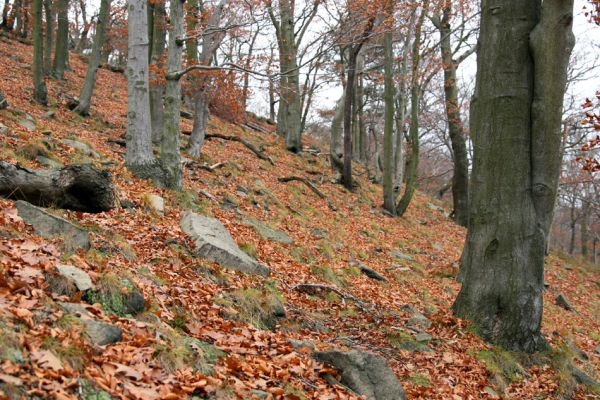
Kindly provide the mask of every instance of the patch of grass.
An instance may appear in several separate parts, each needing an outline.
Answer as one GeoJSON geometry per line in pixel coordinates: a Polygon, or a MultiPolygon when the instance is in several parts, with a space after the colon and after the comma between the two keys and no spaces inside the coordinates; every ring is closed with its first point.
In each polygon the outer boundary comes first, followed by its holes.
{"type": "Polygon", "coordinates": [[[421,373],[416,372],[418,373],[411,373],[407,378],[407,380],[413,383],[418,386],[421,386],[428,387],[431,385],[431,381],[428,375],[421,373]]]}
{"type": "Polygon", "coordinates": [[[101,276],[97,284],[97,290],[87,290],[83,299],[91,304],[98,303],[102,305],[105,312],[115,314],[121,316],[125,316],[132,312],[129,302],[130,298],[135,296],[135,292],[140,292],[130,278],[118,276],[112,273],[108,273],[101,276]]]}
{"type": "Polygon", "coordinates": [[[112,400],[113,398],[106,392],[100,389],[95,387],[92,382],[91,382],[86,379],[81,379],[80,383],[81,392],[83,400],[112,400]]]}
{"type": "Polygon", "coordinates": [[[28,160],[35,160],[40,157],[52,158],[47,147],[43,143],[35,141],[37,142],[30,142],[25,144],[17,149],[16,154],[28,160]]]}
{"type": "Polygon", "coordinates": [[[353,277],[357,277],[361,275],[362,274],[360,268],[359,268],[355,266],[350,266],[342,269],[342,273],[347,276],[353,277]]]}
{"type": "Polygon", "coordinates": [[[311,267],[311,272],[325,281],[331,284],[341,287],[345,286],[347,283],[344,278],[335,272],[330,266],[324,265],[315,265],[311,267]]]}
{"type": "Polygon", "coordinates": [[[278,318],[285,315],[285,311],[280,294],[268,286],[261,288],[254,287],[235,290],[215,299],[215,302],[225,307],[224,313],[226,317],[237,320],[247,322],[260,329],[274,329],[277,324],[278,318]]]}
{"type": "Polygon", "coordinates": [[[331,260],[335,257],[336,253],[331,243],[323,240],[320,243],[317,247],[318,250],[321,256],[331,260]]]}
{"type": "Polygon", "coordinates": [[[407,332],[403,331],[397,331],[387,336],[388,341],[393,345],[399,348],[410,351],[417,351],[421,352],[426,351],[430,351],[429,347],[425,344],[417,341],[413,335],[407,332]]]}
{"type": "Polygon", "coordinates": [[[357,317],[359,314],[355,307],[350,306],[345,308],[340,311],[340,316],[343,317],[348,317],[352,318],[353,317],[357,317]]]}
{"type": "Polygon", "coordinates": [[[257,249],[255,244],[251,242],[245,242],[239,244],[239,248],[251,257],[256,259],[257,253],[257,249]]]}
{"type": "Polygon", "coordinates": [[[520,381],[525,372],[523,368],[517,360],[518,354],[507,351],[497,347],[489,350],[468,351],[469,353],[483,363],[491,374],[502,378],[510,383],[520,381]]]}
{"type": "Polygon", "coordinates": [[[306,400],[307,398],[306,393],[303,389],[299,388],[298,388],[290,383],[287,383],[284,387],[284,392],[285,390],[286,397],[290,396],[290,398],[302,400],[306,400]]]}
{"type": "Polygon", "coordinates": [[[0,319],[0,360],[8,360],[14,362],[25,362],[17,334],[14,329],[5,323],[0,319]]]}
{"type": "Polygon", "coordinates": [[[88,360],[88,356],[82,347],[74,344],[66,344],[54,337],[48,336],[42,341],[42,348],[50,351],[63,361],[67,362],[71,367],[79,371],[83,370],[88,360]]]}

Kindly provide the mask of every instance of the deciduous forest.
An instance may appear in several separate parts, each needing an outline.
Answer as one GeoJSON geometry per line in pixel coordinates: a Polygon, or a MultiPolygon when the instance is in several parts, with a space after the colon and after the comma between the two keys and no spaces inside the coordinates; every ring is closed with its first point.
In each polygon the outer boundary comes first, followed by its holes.
{"type": "Polygon", "coordinates": [[[0,8],[0,399],[110,400],[207,399],[367,399],[591,399],[600,397],[600,20],[600,0],[3,0],[0,8]]]}

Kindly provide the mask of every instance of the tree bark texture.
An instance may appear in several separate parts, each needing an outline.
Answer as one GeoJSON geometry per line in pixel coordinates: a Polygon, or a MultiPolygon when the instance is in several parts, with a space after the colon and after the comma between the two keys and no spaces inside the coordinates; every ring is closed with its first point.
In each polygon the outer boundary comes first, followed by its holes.
{"type": "Polygon", "coordinates": [[[343,159],[342,136],[342,126],[344,114],[344,109],[345,95],[343,94],[341,98],[337,102],[334,116],[331,123],[330,146],[330,159],[332,168],[341,174],[343,171],[343,159]]]}
{"type": "Polygon", "coordinates": [[[547,344],[541,333],[544,256],[559,176],[561,131],[560,126],[562,101],[566,83],[566,70],[574,39],[572,32],[573,0],[563,0],[528,1],[514,0],[483,0],[477,63],[478,67],[475,92],[472,103],[471,129],[474,148],[473,169],[471,182],[469,227],[459,277],[463,286],[452,308],[456,315],[472,320],[483,337],[510,350],[532,352],[545,349],[547,344]]]}
{"type": "Polygon", "coordinates": [[[90,106],[96,79],[97,72],[100,62],[101,54],[105,39],[106,25],[108,21],[110,6],[110,0],[101,0],[99,16],[96,24],[94,41],[84,84],[80,94],[78,106],[73,110],[76,112],[84,116],[89,115],[90,106]]]}
{"type": "Polygon", "coordinates": [[[56,78],[61,80],[64,79],[64,72],[65,72],[68,60],[69,23],[68,16],[69,0],[58,0],[57,7],[57,25],[53,69],[53,73],[56,78]]]}
{"type": "Polygon", "coordinates": [[[54,23],[54,16],[52,4],[52,0],[43,0],[44,10],[46,22],[45,27],[44,61],[44,75],[50,75],[52,71],[52,47],[53,43],[54,23]]]}
{"type": "Polygon", "coordinates": [[[33,0],[33,38],[34,52],[32,72],[33,72],[34,98],[35,101],[41,104],[47,104],[47,91],[44,79],[43,62],[43,35],[42,31],[43,27],[42,14],[42,0],[33,0]]]}
{"type": "Polygon", "coordinates": [[[0,161],[0,195],[7,198],[17,200],[24,200],[35,205],[46,207],[55,207],[84,212],[96,213],[110,210],[115,207],[116,197],[110,172],[103,170],[97,170],[88,164],[80,165],[76,164],[68,165],[58,170],[32,170],[0,161]]]}
{"type": "Polygon", "coordinates": [[[153,20],[153,28],[151,48],[151,64],[155,67],[150,69],[149,73],[150,83],[149,81],[152,134],[152,142],[156,144],[160,143],[164,126],[164,113],[163,98],[165,91],[165,85],[162,79],[158,79],[154,70],[160,70],[163,66],[162,57],[164,52],[166,41],[166,28],[167,24],[165,6],[163,2],[158,2],[154,5],[153,20]]]}
{"type": "MultiPolygon", "coordinates": [[[[383,169],[383,199],[384,209],[395,216],[396,210],[394,187],[394,127],[394,93],[393,70],[393,58],[392,33],[389,27],[384,34],[383,51],[384,49],[384,105],[385,103],[384,118],[383,169]]],[[[391,1],[388,1],[390,9],[389,18],[392,14],[393,8],[391,1]]]]}

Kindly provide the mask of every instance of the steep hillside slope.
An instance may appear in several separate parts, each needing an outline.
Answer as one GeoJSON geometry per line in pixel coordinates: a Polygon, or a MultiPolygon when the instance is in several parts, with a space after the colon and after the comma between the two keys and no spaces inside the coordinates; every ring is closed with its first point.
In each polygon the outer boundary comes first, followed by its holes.
{"type": "Polygon", "coordinates": [[[287,153],[279,136],[241,129],[212,117],[208,131],[239,135],[260,146],[275,162],[260,160],[240,143],[216,139],[207,141],[202,159],[185,167],[185,191],[167,191],[132,176],[123,166],[123,148],[118,143],[126,123],[126,82],[123,75],[100,69],[91,118],[84,119],[66,109],[63,93],[77,95],[85,74],[85,63],[74,55],[65,82],[49,80],[49,108],[33,104],[30,77],[31,47],[0,36],[0,86],[11,107],[0,111],[0,159],[32,168],[87,161],[112,172],[123,207],[99,215],[51,210],[89,231],[92,249],[67,254],[61,239],[42,239],[18,215],[13,201],[0,199],[0,398],[108,399],[221,398],[357,399],[357,395],[325,378],[334,371],[311,358],[312,349],[357,348],[384,355],[411,398],[436,399],[497,398],[501,393],[514,399],[559,398],[568,393],[582,399],[595,396],[589,388],[576,385],[564,366],[569,358],[589,374],[597,376],[600,368],[600,280],[598,268],[552,255],[547,262],[544,333],[559,351],[533,358],[503,352],[485,344],[467,322],[453,318],[450,307],[459,287],[455,279],[465,231],[446,218],[444,209],[432,199],[418,193],[405,218],[389,218],[380,208],[381,188],[367,181],[359,169],[359,188],[352,194],[335,182],[325,155],[308,152],[298,156],[287,153]],[[193,242],[178,226],[185,210],[219,218],[243,250],[271,268],[269,278],[240,274],[193,255],[193,242]],[[66,263],[88,272],[97,289],[94,296],[56,283],[55,267],[66,263]],[[104,346],[94,345],[83,335],[86,314],[122,329],[122,340],[104,346]],[[146,299],[144,310],[133,317],[122,298],[139,287],[146,299]],[[280,182],[279,177],[300,176],[312,180],[327,199],[322,199],[301,182],[280,182]],[[297,289],[299,284],[322,284],[339,290],[306,292],[297,289]],[[554,303],[562,291],[575,309],[569,312],[554,303]],[[152,207],[152,193],[165,199],[164,213],[152,207]],[[372,279],[361,271],[364,264],[384,277],[384,281],[372,279]],[[86,310],[61,307],[63,302],[80,303],[86,310]],[[212,172],[202,166],[226,163],[212,172]],[[88,144],[89,150],[74,144],[63,139],[88,144]]]}

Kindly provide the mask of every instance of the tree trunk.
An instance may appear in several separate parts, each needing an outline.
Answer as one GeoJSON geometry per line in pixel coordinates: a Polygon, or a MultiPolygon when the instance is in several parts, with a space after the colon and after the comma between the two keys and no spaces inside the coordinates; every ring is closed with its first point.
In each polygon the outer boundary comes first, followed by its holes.
{"type": "Polygon", "coordinates": [[[64,73],[67,65],[68,59],[69,24],[68,17],[69,0],[58,0],[57,7],[57,21],[56,40],[54,56],[53,71],[54,77],[61,80],[64,79],[64,73]]]}
{"type": "Polygon", "coordinates": [[[458,96],[457,76],[456,75],[457,63],[452,56],[451,36],[452,32],[450,23],[452,11],[452,1],[447,1],[444,6],[442,18],[439,25],[440,39],[440,45],[444,75],[445,106],[450,139],[452,148],[454,169],[452,183],[454,219],[459,225],[468,226],[468,196],[469,174],[468,170],[469,164],[465,138],[465,132],[460,113],[460,106],[458,96]]]}
{"type": "Polygon", "coordinates": [[[421,41],[421,31],[429,1],[424,1],[423,8],[415,27],[415,36],[413,46],[411,84],[411,118],[409,134],[411,143],[411,148],[410,157],[408,161],[405,192],[400,199],[396,207],[396,214],[400,216],[404,215],[412,199],[416,185],[418,169],[420,148],[419,143],[419,95],[420,91],[419,82],[419,72],[421,41]]]}
{"type": "MultiPolygon", "coordinates": [[[[393,52],[391,27],[385,31],[383,44],[384,52],[384,102],[385,106],[384,115],[383,172],[383,205],[385,210],[394,215],[396,214],[394,175],[394,98],[393,65],[393,52]]],[[[393,7],[391,1],[388,1],[389,5],[389,9],[388,18],[392,18],[393,7]]]]}
{"type": "Polygon", "coordinates": [[[189,142],[188,153],[193,157],[199,157],[201,152],[202,147],[205,140],[206,128],[208,123],[209,111],[209,102],[210,102],[208,94],[205,89],[198,89],[194,96],[194,112],[193,127],[189,142]]]}
{"type": "Polygon", "coordinates": [[[19,15],[22,3],[22,0],[14,0],[14,1],[9,13],[8,13],[6,29],[10,31],[11,31],[16,28],[15,25],[19,15]]]}
{"type": "Polygon", "coordinates": [[[2,23],[0,24],[0,28],[7,30],[8,30],[8,19],[10,4],[9,0],[4,0],[4,5],[2,13],[2,23]]]}
{"type": "Polygon", "coordinates": [[[342,139],[342,125],[344,114],[344,107],[345,95],[343,95],[336,104],[335,114],[332,120],[331,126],[330,143],[330,159],[332,167],[340,174],[343,172],[343,163],[342,156],[343,158],[342,139]]]}
{"type": "Polygon", "coordinates": [[[157,178],[157,163],[152,151],[149,99],[148,50],[148,38],[146,0],[128,0],[128,53],[127,57],[128,101],[126,148],[126,164],[128,169],[141,178],[157,178]]]}
{"type": "Polygon", "coordinates": [[[345,90],[343,130],[344,134],[344,145],[342,181],[343,185],[349,190],[353,190],[352,173],[352,120],[353,110],[356,68],[358,52],[360,51],[360,47],[358,45],[351,49],[347,67],[347,81],[345,90]]]}
{"type": "Polygon", "coordinates": [[[0,161],[0,195],[7,198],[17,200],[24,200],[37,206],[63,208],[78,211],[96,213],[111,210],[115,205],[116,195],[114,189],[110,172],[103,170],[97,170],[89,164],[78,165],[74,164],[66,166],[58,170],[32,170],[0,161]]]}
{"type": "Polygon", "coordinates": [[[52,0],[43,0],[44,9],[46,22],[45,29],[44,60],[44,75],[50,75],[52,71],[52,50],[53,42],[54,20],[54,14],[52,8],[52,0]]]}
{"type": "MultiPolygon", "coordinates": [[[[180,149],[180,129],[179,125],[180,117],[181,89],[180,79],[174,80],[167,80],[166,86],[165,107],[165,124],[161,144],[161,164],[163,172],[163,183],[165,187],[172,189],[180,189],[182,185],[182,175],[180,149]]],[[[186,0],[172,0],[170,3],[170,14],[171,28],[169,32],[169,40],[167,68],[169,72],[175,72],[181,69],[183,49],[183,44],[177,39],[182,39],[184,35],[184,15],[183,2],[186,0]]]]}
{"type": "Polygon", "coordinates": [[[81,115],[85,116],[89,115],[90,106],[93,92],[96,81],[96,75],[100,62],[101,54],[105,39],[106,25],[108,21],[110,6],[110,0],[101,0],[99,16],[98,17],[92,51],[89,61],[85,80],[79,99],[79,105],[73,110],[81,115]]]}
{"type": "Polygon", "coordinates": [[[43,26],[42,13],[42,0],[33,0],[33,42],[34,52],[32,72],[33,72],[34,98],[35,101],[41,104],[47,104],[47,91],[44,79],[43,64],[43,35],[42,30],[43,26]]]}
{"type": "Polygon", "coordinates": [[[560,126],[562,101],[565,89],[567,64],[573,44],[572,23],[573,0],[545,0],[541,8],[541,0],[483,0],[477,62],[476,86],[471,109],[471,127],[474,152],[470,197],[469,229],[464,250],[459,278],[464,284],[452,308],[456,315],[473,321],[483,337],[510,350],[532,352],[548,348],[541,332],[544,256],[559,175],[561,131],[560,126]]]}
{"type": "Polygon", "coordinates": [[[163,2],[158,2],[154,5],[153,22],[152,46],[151,53],[151,62],[154,67],[150,69],[149,73],[150,83],[149,81],[152,135],[152,142],[156,144],[160,143],[164,126],[164,113],[163,98],[165,91],[165,85],[162,79],[158,79],[155,71],[164,68],[162,60],[165,47],[166,37],[166,24],[167,26],[165,6],[163,2]]]}
{"type": "Polygon", "coordinates": [[[589,201],[583,199],[582,204],[582,210],[580,223],[581,249],[581,254],[583,259],[588,260],[589,258],[589,249],[590,235],[589,226],[591,209],[589,201]]]}

